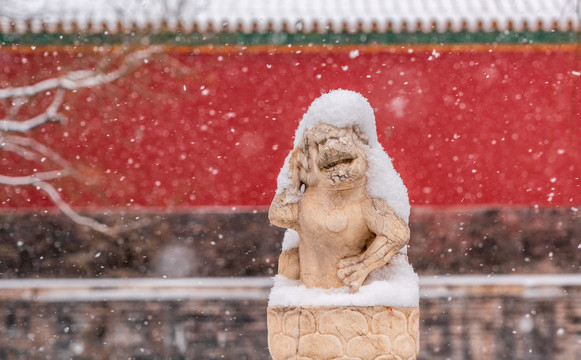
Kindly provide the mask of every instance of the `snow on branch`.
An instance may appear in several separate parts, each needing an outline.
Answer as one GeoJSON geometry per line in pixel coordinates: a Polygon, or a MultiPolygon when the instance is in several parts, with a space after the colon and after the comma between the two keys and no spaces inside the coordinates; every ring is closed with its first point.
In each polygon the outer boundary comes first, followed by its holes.
{"type": "Polygon", "coordinates": [[[13,186],[34,185],[42,181],[45,181],[62,178],[62,177],[67,175],[66,171],[60,170],[55,170],[53,171],[39,172],[32,175],[24,176],[12,176],[0,175],[0,183],[3,184],[13,186]]]}
{"type": "Polygon", "coordinates": [[[8,186],[33,186],[47,195],[58,209],[76,223],[110,236],[144,226],[143,221],[117,226],[110,226],[103,224],[92,218],[80,215],[62,198],[60,194],[49,181],[72,175],[78,175],[69,162],[56,152],[38,141],[26,136],[30,131],[50,122],[56,122],[65,123],[65,117],[59,113],[66,91],[103,85],[113,82],[125,76],[147,62],[147,58],[164,50],[161,46],[151,46],[144,49],[135,51],[123,57],[120,64],[114,69],[109,71],[99,67],[93,70],[78,70],[30,85],[0,89],[0,100],[9,100],[9,104],[5,119],[0,119],[0,149],[12,153],[25,160],[44,162],[48,159],[57,170],[35,172],[29,175],[19,176],[11,176],[0,174],[0,184],[8,186]],[[30,97],[41,94],[50,95],[54,92],[54,96],[49,106],[40,114],[25,120],[15,120],[17,114],[22,106],[30,97]],[[14,135],[16,133],[25,135],[14,135]]]}
{"type": "Polygon", "coordinates": [[[106,225],[99,222],[89,217],[82,216],[72,209],[62,198],[57,190],[50,184],[44,181],[39,181],[35,183],[36,187],[46,193],[54,204],[66,215],[71,219],[78,224],[87,226],[96,231],[109,235],[115,235],[115,230],[106,225]]]}
{"type": "Polygon", "coordinates": [[[30,161],[38,160],[42,161],[42,158],[47,158],[62,168],[70,168],[70,163],[59,154],[43,144],[31,138],[14,135],[7,135],[1,136],[0,134],[0,141],[1,139],[0,148],[14,153],[30,161]]]}
{"type": "Polygon", "coordinates": [[[58,114],[58,110],[62,104],[65,91],[62,89],[57,89],[56,94],[50,106],[41,114],[27,120],[21,121],[10,120],[6,119],[0,120],[0,131],[10,131],[14,132],[25,133],[48,122],[59,122],[63,123],[65,119],[62,115],[58,114]]]}
{"type": "Polygon", "coordinates": [[[0,99],[28,97],[53,89],[73,90],[101,85],[110,83],[126,75],[141,65],[151,56],[162,51],[162,46],[151,46],[145,49],[136,51],[126,56],[123,62],[118,68],[107,73],[102,73],[96,70],[79,70],[70,72],[62,76],[41,81],[35,84],[19,87],[12,87],[0,89],[0,99]]]}

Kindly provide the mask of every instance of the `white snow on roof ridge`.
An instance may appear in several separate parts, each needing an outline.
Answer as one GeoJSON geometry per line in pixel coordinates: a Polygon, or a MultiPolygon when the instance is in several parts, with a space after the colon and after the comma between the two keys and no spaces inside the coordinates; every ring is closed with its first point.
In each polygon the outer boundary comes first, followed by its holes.
{"type": "Polygon", "coordinates": [[[54,32],[59,24],[66,30],[71,31],[74,23],[83,32],[91,26],[93,32],[101,32],[105,23],[110,31],[116,31],[118,23],[124,29],[130,29],[135,25],[142,29],[149,25],[158,30],[165,23],[170,30],[180,26],[190,31],[195,25],[202,33],[211,26],[215,31],[227,27],[229,31],[237,31],[252,32],[255,28],[260,32],[271,31],[280,32],[285,27],[289,32],[312,31],[316,26],[319,32],[370,31],[375,28],[379,31],[386,31],[390,25],[392,31],[429,32],[435,30],[442,32],[450,30],[459,31],[465,28],[471,31],[481,29],[485,31],[513,29],[520,32],[526,28],[533,31],[553,29],[555,24],[559,30],[566,30],[571,25],[579,27],[580,18],[575,8],[575,2],[566,0],[525,0],[503,1],[477,0],[365,0],[214,0],[210,1],[188,0],[184,1],[174,0],[128,0],[121,2],[106,0],[33,0],[29,1],[5,0],[4,10],[0,11],[0,31],[11,31],[12,24],[17,32],[26,32],[28,21],[33,32],[40,32],[43,26],[54,32]]]}

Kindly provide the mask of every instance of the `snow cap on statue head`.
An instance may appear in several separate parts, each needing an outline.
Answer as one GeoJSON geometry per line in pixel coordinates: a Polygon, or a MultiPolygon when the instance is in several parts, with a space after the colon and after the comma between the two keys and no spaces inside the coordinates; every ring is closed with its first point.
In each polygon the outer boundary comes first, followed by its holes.
{"type": "Polygon", "coordinates": [[[349,126],[358,125],[361,131],[367,135],[369,139],[369,144],[372,148],[378,144],[377,133],[373,109],[365,97],[356,92],[348,90],[338,89],[322,95],[318,98],[314,100],[303,117],[296,132],[294,142],[294,147],[298,146],[302,140],[304,132],[311,129],[319,123],[325,123],[340,128],[349,126]]]}
{"type": "MultiPolygon", "coordinates": [[[[338,89],[325,94],[314,100],[300,122],[295,135],[294,148],[299,146],[306,131],[311,129],[319,123],[325,123],[340,128],[356,125],[369,137],[368,145],[362,145],[365,150],[368,164],[366,193],[372,198],[384,199],[392,208],[397,216],[407,223],[409,222],[410,206],[407,190],[401,178],[394,168],[390,158],[378,141],[374,112],[368,101],[359,93],[353,91],[338,89]]],[[[293,203],[300,201],[303,194],[296,189],[291,177],[290,161],[293,149],[286,158],[277,180],[277,194],[286,193],[286,202],[293,203]]]]}

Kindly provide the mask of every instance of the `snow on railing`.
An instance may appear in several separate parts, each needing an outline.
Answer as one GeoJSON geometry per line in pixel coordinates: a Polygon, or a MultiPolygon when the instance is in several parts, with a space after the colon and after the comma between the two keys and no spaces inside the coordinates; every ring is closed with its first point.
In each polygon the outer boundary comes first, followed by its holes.
{"type": "MultiPolygon", "coordinates": [[[[243,299],[266,300],[273,284],[273,279],[266,277],[207,277],[205,278],[135,278],[71,279],[8,279],[0,280],[0,300],[15,299],[48,302],[77,301],[126,301],[206,299],[230,300],[243,299]]],[[[477,296],[511,296],[527,298],[550,298],[568,296],[567,287],[581,287],[581,274],[515,274],[513,275],[468,275],[420,276],[420,298],[451,298],[477,296]]]]}

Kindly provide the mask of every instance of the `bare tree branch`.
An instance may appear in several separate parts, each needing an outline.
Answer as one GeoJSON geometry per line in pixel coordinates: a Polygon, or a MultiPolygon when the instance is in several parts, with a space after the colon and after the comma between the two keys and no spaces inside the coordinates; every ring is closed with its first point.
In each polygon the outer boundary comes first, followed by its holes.
{"type": "Polygon", "coordinates": [[[89,217],[82,216],[72,209],[62,198],[57,190],[53,186],[46,182],[42,181],[37,181],[34,185],[48,195],[53,203],[66,215],[71,219],[78,224],[86,226],[94,230],[105,234],[111,236],[115,235],[117,233],[112,228],[89,217]]]}
{"type": "Polygon", "coordinates": [[[38,182],[51,180],[61,178],[67,175],[65,170],[55,170],[53,171],[39,172],[32,175],[24,176],[12,176],[0,175],[0,183],[3,184],[13,186],[32,185],[36,185],[38,182]]]}
{"type": "Polygon", "coordinates": [[[43,191],[59,209],[63,213],[77,224],[86,226],[94,230],[107,235],[113,236],[123,232],[134,230],[150,224],[150,220],[144,219],[127,224],[112,226],[108,226],[97,221],[90,217],[83,216],[78,213],[69,205],[64,201],[57,190],[50,184],[45,181],[61,178],[65,175],[61,170],[55,171],[43,172],[28,176],[13,177],[0,175],[0,183],[12,186],[33,185],[39,190],[43,191]]]}
{"type": "Polygon", "coordinates": [[[0,120],[0,131],[9,131],[13,132],[26,133],[35,128],[47,122],[63,122],[66,120],[62,115],[58,114],[58,110],[62,104],[65,91],[60,88],[56,90],[56,94],[51,104],[42,114],[27,120],[22,121],[8,120],[9,119],[0,120]]]}
{"type": "Polygon", "coordinates": [[[62,76],[41,81],[32,85],[0,89],[0,100],[9,102],[6,118],[0,120],[0,150],[7,151],[27,160],[44,162],[47,158],[58,166],[59,170],[43,171],[24,176],[11,176],[0,174],[0,183],[9,186],[34,186],[48,196],[58,209],[76,223],[110,236],[144,226],[149,221],[140,221],[114,226],[105,225],[92,218],[80,215],[68,204],[64,201],[59,193],[48,181],[79,174],[72,167],[68,161],[59,154],[43,144],[29,137],[9,134],[14,133],[26,134],[35,128],[47,123],[56,121],[64,123],[65,117],[58,112],[63,103],[64,96],[67,90],[73,90],[92,87],[110,83],[128,74],[146,62],[149,57],[164,50],[162,46],[152,46],[145,49],[136,51],[124,57],[118,67],[113,70],[107,71],[106,62],[102,62],[93,70],[79,70],[70,72],[62,76]],[[15,120],[17,114],[22,106],[28,102],[28,98],[40,94],[45,94],[52,89],[56,90],[52,102],[40,115],[24,120],[15,120]]]}
{"type": "Polygon", "coordinates": [[[43,144],[31,138],[14,135],[5,135],[0,137],[1,142],[0,144],[0,148],[16,153],[24,158],[32,160],[38,159],[38,153],[41,157],[40,159],[42,162],[42,157],[46,157],[61,167],[66,168],[70,167],[70,163],[59,154],[43,144]],[[32,149],[32,152],[26,149],[27,148],[32,149]]]}
{"type": "Polygon", "coordinates": [[[26,148],[19,145],[4,141],[0,145],[1,148],[6,151],[14,153],[29,161],[42,160],[40,159],[39,158],[39,154],[36,153],[26,148]]]}
{"type": "MultiPolygon", "coordinates": [[[[15,98],[13,99],[9,99],[10,101],[9,102],[10,106],[4,106],[10,110],[8,110],[7,119],[12,119],[16,118],[16,117],[19,112],[21,107],[28,102],[29,98],[15,98]]],[[[6,99],[2,99],[4,103],[6,99]]]]}
{"type": "Polygon", "coordinates": [[[151,46],[145,49],[136,51],[126,56],[123,62],[118,68],[107,73],[100,73],[94,70],[81,70],[73,71],[60,77],[44,80],[32,85],[0,89],[0,99],[20,97],[29,97],[53,89],[73,90],[101,85],[112,82],[126,75],[135,69],[151,56],[162,51],[163,47],[159,46],[151,46]]]}

